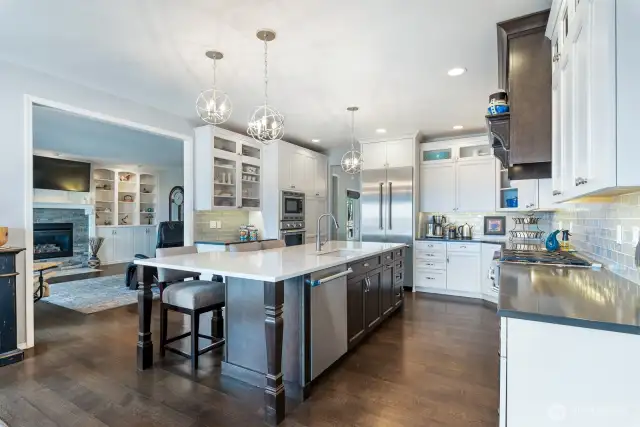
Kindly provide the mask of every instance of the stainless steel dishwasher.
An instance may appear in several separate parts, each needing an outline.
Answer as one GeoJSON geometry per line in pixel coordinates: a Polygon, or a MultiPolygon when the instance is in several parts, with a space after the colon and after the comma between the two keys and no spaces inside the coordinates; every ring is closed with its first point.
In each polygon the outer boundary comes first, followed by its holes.
{"type": "Polygon", "coordinates": [[[347,275],[351,273],[351,269],[347,269],[346,264],[319,271],[311,274],[308,284],[311,288],[310,299],[311,345],[311,376],[313,380],[347,352],[347,275]]]}

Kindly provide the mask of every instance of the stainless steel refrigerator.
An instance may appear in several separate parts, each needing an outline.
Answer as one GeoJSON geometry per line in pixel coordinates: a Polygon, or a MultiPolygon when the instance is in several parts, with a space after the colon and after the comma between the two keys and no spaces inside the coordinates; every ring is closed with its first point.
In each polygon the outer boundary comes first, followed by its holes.
{"type": "Polygon", "coordinates": [[[405,243],[410,246],[406,252],[404,287],[412,287],[413,283],[412,246],[414,233],[413,182],[413,167],[403,167],[362,171],[361,198],[361,231],[362,241],[405,243]]]}

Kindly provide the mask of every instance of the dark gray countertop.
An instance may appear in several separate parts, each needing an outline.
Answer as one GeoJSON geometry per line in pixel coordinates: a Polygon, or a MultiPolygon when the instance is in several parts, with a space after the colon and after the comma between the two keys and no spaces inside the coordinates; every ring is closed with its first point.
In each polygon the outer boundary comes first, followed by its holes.
{"type": "Polygon", "coordinates": [[[605,269],[597,270],[589,268],[566,268],[538,265],[524,265],[500,263],[500,287],[498,309],[499,316],[626,333],[640,334],[640,286],[605,269]]]}
{"type": "MultiPolygon", "coordinates": [[[[194,242],[196,244],[222,245],[223,245],[237,244],[255,242],[253,241],[241,241],[237,239],[228,239],[228,240],[206,241],[199,240],[194,242]]],[[[272,240],[276,240],[274,239],[258,239],[257,242],[267,241],[272,240]]]]}

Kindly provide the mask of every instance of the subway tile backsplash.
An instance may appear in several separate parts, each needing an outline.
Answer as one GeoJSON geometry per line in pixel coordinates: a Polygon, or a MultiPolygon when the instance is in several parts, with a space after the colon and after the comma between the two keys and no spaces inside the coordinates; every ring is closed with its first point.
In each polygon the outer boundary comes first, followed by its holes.
{"type": "Polygon", "coordinates": [[[195,241],[221,241],[239,238],[239,226],[249,224],[249,211],[238,210],[240,211],[198,211],[194,213],[195,231],[195,241]],[[222,228],[218,229],[214,229],[210,228],[210,221],[221,221],[222,228]]]}
{"type": "Polygon", "coordinates": [[[571,242],[576,249],[601,263],[612,271],[640,285],[640,275],[639,270],[635,265],[635,243],[633,239],[633,227],[640,227],[640,192],[616,197],[606,203],[569,203],[561,205],[562,209],[556,212],[553,218],[553,228],[572,229],[571,242]],[[617,242],[617,226],[621,226],[622,232],[622,243],[617,242]]]}
{"type": "MultiPolygon", "coordinates": [[[[523,225],[516,226],[513,218],[527,216],[525,212],[520,213],[506,212],[484,212],[480,213],[466,213],[444,214],[447,218],[447,223],[453,223],[459,226],[467,223],[473,227],[472,232],[474,237],[484,237],[484,216],[506,216],[505,220],[506,232],[505,236],[489,236],[493,238],[509,238],[509,231],[514,229],[521,230],[523,225]]],[[[540,218],[538,225],[539,229],[545,232],[545,237],[552,229],[552,222],[553,214],[549,212],[535,212],[534,215],[540,218]]],[[[426,226],[431,216],[435,213],[427,212],[421,212],[419,219],[420,228],[419,233],[420,237],[426,233],[426,226]]],[[[535,229],[534,225],[527,229],[535,229]]]]}

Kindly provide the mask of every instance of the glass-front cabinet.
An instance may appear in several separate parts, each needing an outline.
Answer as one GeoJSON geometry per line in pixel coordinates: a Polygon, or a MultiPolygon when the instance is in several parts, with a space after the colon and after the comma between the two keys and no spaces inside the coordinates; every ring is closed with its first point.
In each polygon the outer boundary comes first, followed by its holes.
{"type": "Polygon", "coordinates": [[[196,135],[194,163],[195,169],[195,204],[196,210],[227,210],[238,209],[261,210],[261,147],[249,137],[229,131],[211,126],[204,126],[196,129],[196,135]]]}

